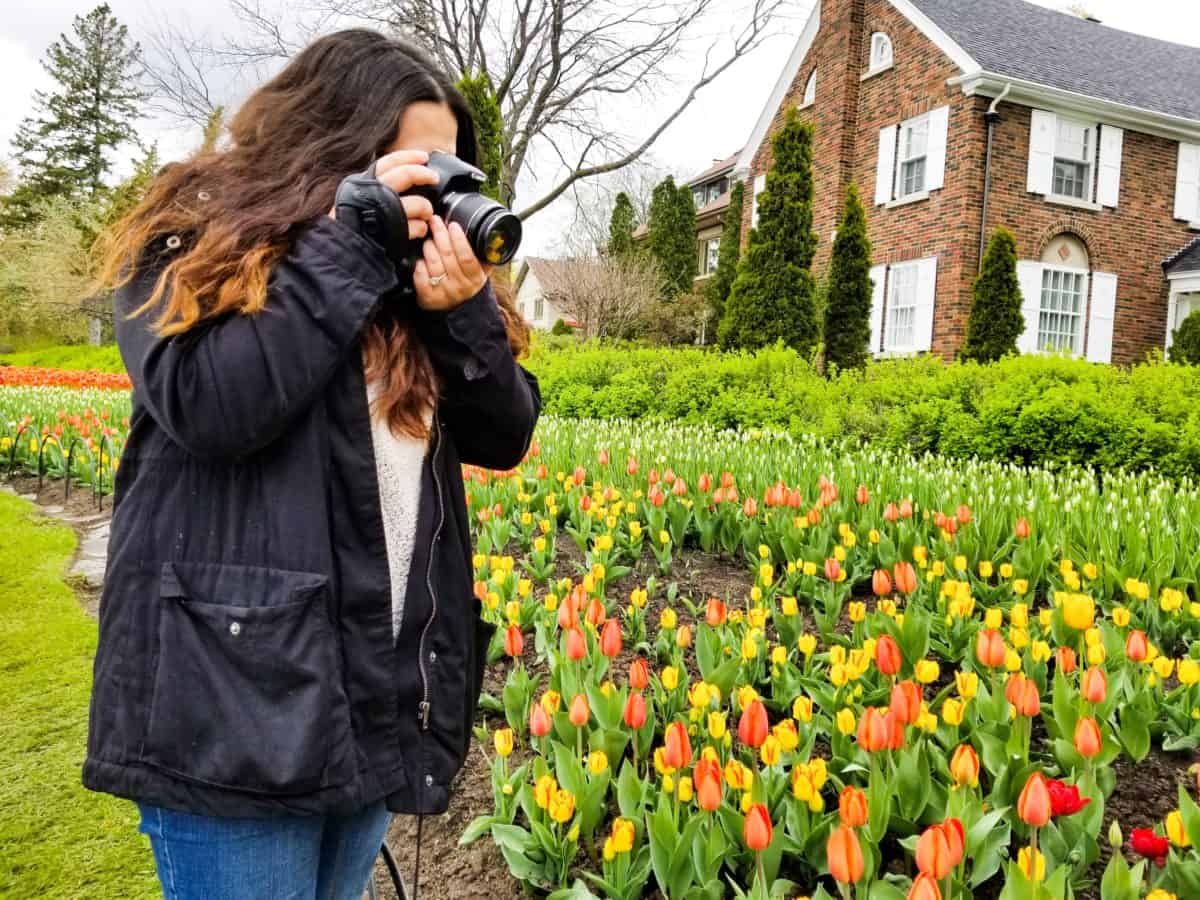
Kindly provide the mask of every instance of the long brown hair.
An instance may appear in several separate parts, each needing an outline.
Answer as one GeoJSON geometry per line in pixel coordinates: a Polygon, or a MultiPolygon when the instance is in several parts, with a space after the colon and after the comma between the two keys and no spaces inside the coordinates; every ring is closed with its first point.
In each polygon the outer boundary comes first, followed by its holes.
{"type": "MultiPolygon", "coordinates": [[[[445,103],[458,120],[456,155],[473,164],[478,156],[475,130],[468,105],[446,75],[413,45],[364,29],[349,29],[318,39],[293,58],[279,74],[255,91],[229,122],[229,146],[201,151],[185,162],[169,165],[158,174],[141,203],[106,236],[101,248],[100,281],[113,289],[129,281],[157,245],[172,235],[179,238],[179,248],[162,267],[152,294],[132,315],[160,309],[153,325],[162,336],[183,333],[204,320],[231,314],[255,314],[265,306],[270,273],[305,224],[329,212],[338,184],[346,175],[363,170],[393,143],[405,110],[414,102],[445,103]]],[[[430,358],[404,315],[385,308],[365,331],[362,340],[367,378],[383,380],[373,413],[385,417],[394,432],[423,438],[428,431],[423,414],[436,403],[439,386],[430,358]]],[[[500,310],[515,356],[527,350],[529,333],[504,286],[496,284],[500,310]]]]}

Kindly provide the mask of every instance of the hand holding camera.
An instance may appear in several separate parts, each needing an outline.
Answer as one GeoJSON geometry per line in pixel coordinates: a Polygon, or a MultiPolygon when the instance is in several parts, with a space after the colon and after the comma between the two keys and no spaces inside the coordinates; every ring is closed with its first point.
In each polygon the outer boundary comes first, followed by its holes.
{"type": "Polygon", "coordinates": [[[339,187],[332,216],[382,246],[399,270],[411,275],[411,289],[419,306],[427,310],[451,309],[473,296],[484,286],[493,266],[507,262],[515,255],[521,239],[521,221],[502,205],[478,193],[485,177],[480,170],[447,153],[399,150],[380,158],[364,173],[346,178],[339,187]]]}

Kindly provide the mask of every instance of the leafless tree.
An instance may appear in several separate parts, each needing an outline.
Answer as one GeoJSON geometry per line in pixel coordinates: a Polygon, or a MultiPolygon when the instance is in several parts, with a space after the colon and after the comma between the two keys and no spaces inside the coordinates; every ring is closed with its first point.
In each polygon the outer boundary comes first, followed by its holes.
{"type": "Polygon", "coordinates": [[[649,157],[644,157],[624,168],[608,175],[576,182],[567,194],[573,207],[570,223],[565,229],[561,244],[564,255],[595,255],[607,247],[610,237],[611,214],[617,194],[623,192],[631,199],[638,224],[647,222],[650,202],[654,187],[666,177],[668,170],[649,157]]]}
{"type": "Polygon", "coordinates": [[[542,272],[539,281],[544,295],[560,312],[577,320],[580,335],[585,338],[617,337],[628,333],[644,312],[659,297],[659,277],[654,261],[640,255],[629,255],[622,257],[576,257],[556,260],[542,272]]]}
{"type": "Polygon", "coordinates": [[[642,157],[706,87],[766,39],[792,0],[620,0],[310,0],[301,7],[289,3],[274,11],[258,0],[230,0],[246,32],[242,38],[209,45],[185,34],[166,32],[151,43],[149,56],[160,98],[200,125],[214,105],[233,98],[214,99],[205,78],[208,63],[255,71],[290,55],[315,35],[354,21],[417,40],[454,76],[484,73],[493,84],[504,120],[502,199],[512,206],[518,181],[530,174],[531,161],[553,160],[554,178],[538,178],[545,190],[519,212],[525,218],[545,208],[579,181],[622,169],[642,157]],[[637,122],[635,134],[621,134],[614,123],[640,108],[657,107],[664,97],[672,98],[668,109],[649,121],[637,122]],[[729,34],[715,34],[714,19],[736,12],[737,25],[729,34]],[[682,74],[676,70],[683,57],[699,59],[693,72],[682,74]]]}

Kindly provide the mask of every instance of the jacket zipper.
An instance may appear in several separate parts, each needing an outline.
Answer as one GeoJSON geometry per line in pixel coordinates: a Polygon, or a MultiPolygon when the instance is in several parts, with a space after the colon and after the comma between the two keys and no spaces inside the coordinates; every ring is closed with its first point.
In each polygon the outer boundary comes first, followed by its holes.
{"type": "Polygon", "coordinates": [[[428,730],[430,713],[429,684],[428,675],[426,671],[425,642],[427,634],[437,614],[437,599],[432,580],[432,573],[435,551],[444,523],[444,506],[439,473],[438,458],[441,448],[440,423],[435,413],[434,420],[434,432],[435,444],[432,462],[432,472],[438,504],[438,519],[431,541],[427,563],[426,584],[432,603],[431,613],[421,632],[418,649],[418,663],[422,684],[422,699],[418,707],[418,714],[422,731],[428,730]]]}

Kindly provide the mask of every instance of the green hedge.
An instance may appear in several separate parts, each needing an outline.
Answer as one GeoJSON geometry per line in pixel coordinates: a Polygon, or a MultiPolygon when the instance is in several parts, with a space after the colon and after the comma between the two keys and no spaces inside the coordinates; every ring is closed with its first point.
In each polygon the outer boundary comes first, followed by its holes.
{"type": "Polygon", "coordinates": [[[776,426],[833,439],[867,442],[894,449],[1045,465],[1073,463],[1103,468],[1155,469],[1173,477],[1200,475],[1200,368],[1151,362],[1126,370],[1058,357],[1011,357],[989,365],[958,363],[949,365],[927,358],[884,361],[825,380],[796,352],[775,348],[752,354],[718,354],[698,349],[674,350],[587,346],[571,351],[538,351],[529,366],[539,377],[547,411],[566,416],[669,418],[735,427],[776,426]]]}

